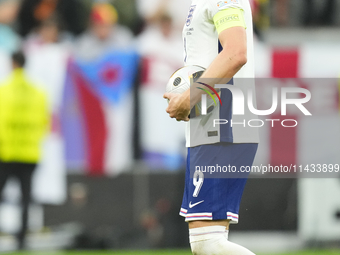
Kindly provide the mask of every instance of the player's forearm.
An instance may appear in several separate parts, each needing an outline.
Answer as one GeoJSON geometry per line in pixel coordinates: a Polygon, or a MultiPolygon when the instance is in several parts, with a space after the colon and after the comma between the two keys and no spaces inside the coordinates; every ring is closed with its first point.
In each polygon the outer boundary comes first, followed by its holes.
{"type": "MultiPolygon", "coordinates": [[[[233,51],[223,50],[214,60],[208,68],[203,74],[200,78],[208,78],[213,80],[211,81],[219,81],[222,79],[230,79],[241,69],[243,65],[245,65],[247,61],[247,57],[246,52],[242,51],[233,51]]],[[[216,84],[208,84],[213,86],[216,84]]]]}
{"type": "MultiPolygon", "coordinates": [[[[228,51],[224,50],[218,55],[201,77],[193,86],[198,87],[204,88],[204,85],[202,85],[198,82],[206,83],[213,87],[217,84],[223,79],[223,82],[229,81],[242,67],[242,66],[246,64],[247,60],[246,53],[242,52],[228,51]],[[207,82],[207,77],[208,79],[209,82],[207,82]]],[[[190,98],[190,106],[191,108],[201,100],[201,95],[205,93],[199,89],[192,89],[186,92],[186,97],[190,98]]]]}

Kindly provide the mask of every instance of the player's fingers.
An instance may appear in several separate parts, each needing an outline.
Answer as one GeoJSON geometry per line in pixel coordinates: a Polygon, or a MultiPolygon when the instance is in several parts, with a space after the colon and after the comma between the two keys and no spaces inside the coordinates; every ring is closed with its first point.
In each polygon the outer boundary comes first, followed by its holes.
{"type": "Polygon", "coordinates": [[[186,122],[190,120],[188,117],[182,117],[180,118],[176,118],[177,121],[185,121],[186,122]]]}
{"type": "Polygon", "coordinates": [[[163,96],[163,98],[168,99],[170,100],[171,96],[171,94],[169,93],[165,93],[163,96]]]}
{"type": "Polygon", "coordinates": [[[188,118],[186,117],[181,117],[177,116],[176,119],[178,121],[187,121],[188,118]]]}

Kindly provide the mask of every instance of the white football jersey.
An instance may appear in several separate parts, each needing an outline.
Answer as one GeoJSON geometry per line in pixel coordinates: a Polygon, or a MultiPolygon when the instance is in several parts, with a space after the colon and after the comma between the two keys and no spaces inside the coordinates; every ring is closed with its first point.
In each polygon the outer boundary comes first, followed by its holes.
{"type": "MultiPolygon", "coordinates": [[[[185,65],[198,65],[207,68],[216,57],[222,49],[214,23],[213,18],[217,12],[229,8],[238,8],[243,10],[246,25],[247,43],[247,63],[238,71],[229,84],[233,85],[241,89],[244,95],[246,101],[248,88],[254,91],[254,56],[252,15],[249,0],[193,0],[183,29],[184,57],[185,65]]],[[[223,105],[217,104],[212,112],[205,116],[191,118],[187,126],[186,137],[187,147],[192,147],[204,144],[211,144],[220,142],[243,143],[258,143],[258,128],[248,126],[248,121],[252,119],[257,119],[257,116],[252,114],[248,111],[245,102],[245,115],[232,115],[232,97],[229,89],[221,89],[220,95],[223,105]],[[216,119],[228,120],[228,124],[218,125],[213,125],[216,119]]],[[[254,107],[256,107],[255,93],[251,93],[253,94],[254,107]]]]}

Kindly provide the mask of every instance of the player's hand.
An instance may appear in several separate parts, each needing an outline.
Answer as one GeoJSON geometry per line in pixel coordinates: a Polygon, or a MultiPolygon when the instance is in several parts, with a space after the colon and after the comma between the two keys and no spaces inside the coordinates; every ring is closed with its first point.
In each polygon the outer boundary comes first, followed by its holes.
{"type": "Polygon", "coordinates": [[[172,118],[176,118],[177,121],[189,121],[190,107],[190,100],[185,97],[184,94],[166,93],[162,96],[169,100],[169,104],[166,110],[166,111],[169,115],[172,118]]]}

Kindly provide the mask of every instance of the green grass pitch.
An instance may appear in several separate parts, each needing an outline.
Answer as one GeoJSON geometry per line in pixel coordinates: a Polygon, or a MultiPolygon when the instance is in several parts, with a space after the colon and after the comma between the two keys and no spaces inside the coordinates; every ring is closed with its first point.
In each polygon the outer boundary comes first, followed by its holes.
{"type": "MultiPolygon", "coordinates": [[[[172,255],[170,254],[177,255],[191,255],[192,253],[188,250],[151,250],[143,251],[133,250],[131,251],[86,251],[52,252],[23,252],[7,253],[5,254],[18,255],[172,255]]],[[[340,255],[340,250],[316,250],[314,251],[299,251],[290,253],[272,254],[271,255],[340,255]]],[[[268,254],[256,254],[259,255],[270,255],[268,254]]]]}

